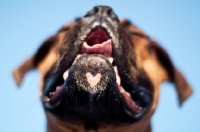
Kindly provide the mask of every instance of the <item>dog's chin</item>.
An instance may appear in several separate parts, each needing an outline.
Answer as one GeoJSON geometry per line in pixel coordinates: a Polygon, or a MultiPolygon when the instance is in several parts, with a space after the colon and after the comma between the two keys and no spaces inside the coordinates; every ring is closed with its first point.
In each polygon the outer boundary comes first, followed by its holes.
{"type": "Polygon", "coordinates": [[[115,106],[113,105],[119,106],[120,104],[120,96],[116,81],[116,78],[114,69],[111,64],[106,58],[105,56],[96,54],[91,54],[93,55],[82,55],[77,57],[71,68],[64,73],[64,83],[63,87],[65,90],[65,98],[69,101],[66,103],[68,103],[72,106],[71,109],[73,109],[79,116],[85,118],[83,119],[92,118],[96,119],[105,118],[108,114],[108,109],[112,110],[111,106],[115,106]]]}
{"type": "MultiPolygon", "coordinates": [[[[68,116],[87,120],[119,120],[117,121],[131,120],[131,121],[140,119],[148,109],[149,105],[144,104],[140,97],[144,95],[138,95],[132,90],[126,86],[123,86],[121,82],[121,78],[118,72],[118,68],[115,62],[115,58],[112,52],[112,39],[109,38],[106,32],[100,29],[97,29],[90,34],[82,45],[81,51],[76,57],[73,63],[69,69],[66,69],[64,73],[62,73],[62,77],[55,87],[54,89],[49,90],[50,92],[46,93],[44,100],[44,105],[46,109],[52,111],[52,109],[59,109],[59,114],[62,115],[61,111],[67,115],[64,116],[68,116]]],[[[145,90],[139,93],[141,94],[148,95],[145,90]]],[[[49,85],[51,85],[51,80],[49,80],[49,85]]]]}

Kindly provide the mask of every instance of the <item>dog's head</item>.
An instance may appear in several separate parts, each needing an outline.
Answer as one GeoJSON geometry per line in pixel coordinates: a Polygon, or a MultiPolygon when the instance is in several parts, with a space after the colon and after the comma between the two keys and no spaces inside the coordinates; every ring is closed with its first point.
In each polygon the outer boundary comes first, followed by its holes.
{"type": "Polygon", "coordinates": [[[144,126],[149,124],[149,120],[155,109],[158,101],[159,91],[160,84],[165,81],[170,81],[175,84],[179,99],[180,104],[193,92],[179,71],[175,68],[166,52],[154,41],[149,38],[146,34],[126,20],[119,20],[117,16],[110,7],[104,6],[96,6],[83,17],[61,28],[56,35],[51,37],[43,43],[34,56],[29,59],[16,70],[14,72],[14,76],[19,86],[23,77],[27,71],[34,68],[38,68],[42,74],[41,81],[41,98],[49,120],[54,119],[64,122],[80,122],[84,124],[121,124],[125,123],[128,124],[138,122],[143,122],[144,126]]]}

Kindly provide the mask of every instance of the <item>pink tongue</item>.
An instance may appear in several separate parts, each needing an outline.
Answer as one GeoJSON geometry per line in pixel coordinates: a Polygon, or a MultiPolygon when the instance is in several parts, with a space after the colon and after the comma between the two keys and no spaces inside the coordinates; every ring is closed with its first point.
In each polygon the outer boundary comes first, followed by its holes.
{"type": "Polygon", "coordinates": [[[108,40],[107,41],[102,43],[103,44],[96,44],[92,46],[89,46],[85,41],[83,44],[82,49],[82,53],[85,54],[101,54],[107,57],[111,57],[112,55],[112,50],[111,41],[110,39],[108,40]]]}

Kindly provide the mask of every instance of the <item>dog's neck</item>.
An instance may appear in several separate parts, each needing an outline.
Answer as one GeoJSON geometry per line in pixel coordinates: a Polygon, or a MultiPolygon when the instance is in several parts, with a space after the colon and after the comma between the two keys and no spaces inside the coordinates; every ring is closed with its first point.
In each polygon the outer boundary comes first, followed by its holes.
{"type": "Polygon", "coordinates": [[[113,124],[107,125],[109,124],[96,124],[88,122],[86,123],[81,122],[81,121],[76,123],[66,122],[63,121],[57,118],[50,113],[46,112],[47,118],[47,132],[52,132],[56,131],[63,132],[124,132],[122,131],[130,132],[134,131],[141,132],[151,132],[151,130],[150,121],[146,118],[145,117],[141,120],[135,123],[131,124],[117,125],[113,124]]]}

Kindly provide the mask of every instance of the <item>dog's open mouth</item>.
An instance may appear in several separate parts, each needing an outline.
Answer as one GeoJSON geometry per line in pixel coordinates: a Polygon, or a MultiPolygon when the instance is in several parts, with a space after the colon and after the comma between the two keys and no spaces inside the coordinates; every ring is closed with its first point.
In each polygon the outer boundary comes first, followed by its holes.
{"type": "MultiPolygon", "coordinates": [[[[123,106],[125,112],[130,116],[135,119],[140,118],[147,110],[150,104],[145,104],[141,98],[142,95],[138,95],[138,93],[133,90],[122,85],[123,84],[120,75],[118,71],[118,67],[115,62],[115,57],[113,54],[112,38],[109,35],[105,29],[100,28],[96,28],[96,29],[90,32],[86,39],[82,44],[81,51],[76,57],[71,67],[65,71],[62,75],[63,80],[58,83],[54,89],[51,89],[49,93],[45,96],[44,100],[45,104],[49,107],[55,107],[59,105],[62,100],[63,94],[67,91],[66,88],[68,89],[72,86],[67,87],[65,83],[71,81],[69,75],[74,77],[73,82],[74,80],[77,88],[79,84],[79,87],[87,87],[85,89],[90,89],[94,93],[99,90],[100,91],[106,91],[108,86],[109,80],[114,79],[115,83],[112,87],[109,84],[110,89],[116,89],[120,96],[115,99],[123,106]],[[78,70],[82,72],[73,72],[77,69],[77,65],[84,66],[83,71],[79,68],[78,70]],[[104,65],[110,67],[110,69],[104,69],[104,65]],[[109,75],[105,72],[109,72],[115,76],[109,75]],[[105,81],[103,79],[105,78],[109,78],[105,81]]],[[[146,94],[147,91],[143,91],[139,94],[146,94]]],[[[101,96],[99,93],[98,98],[101,96]]]]}

